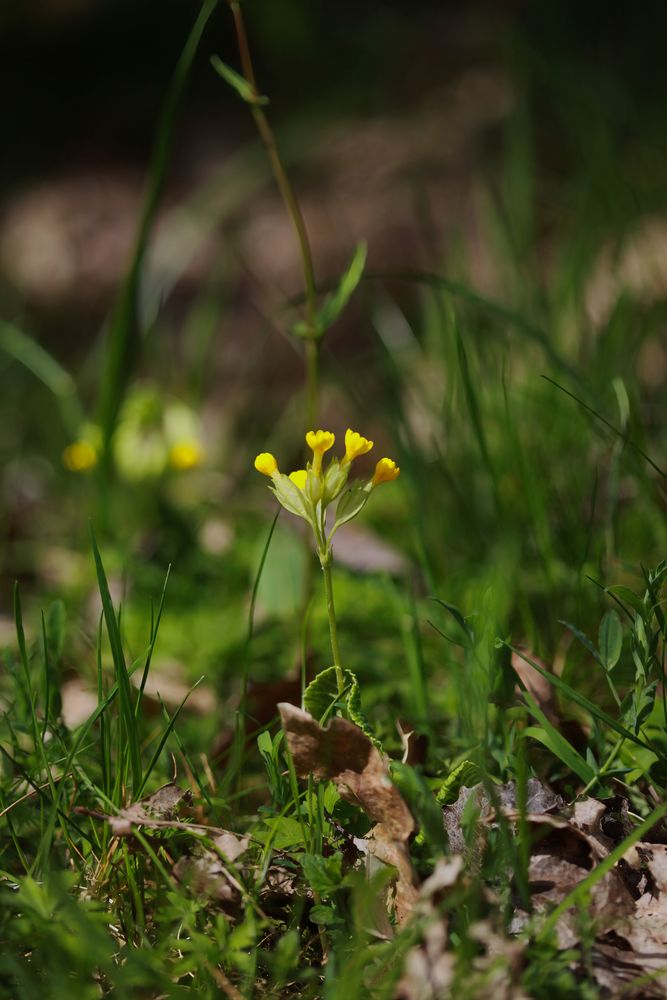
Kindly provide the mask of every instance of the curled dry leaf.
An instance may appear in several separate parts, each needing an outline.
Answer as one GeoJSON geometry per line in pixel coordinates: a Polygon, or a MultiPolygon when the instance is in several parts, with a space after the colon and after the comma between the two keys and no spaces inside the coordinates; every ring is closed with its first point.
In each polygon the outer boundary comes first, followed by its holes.
{"type": "MultiPolygon", "coordinates": [[[[443,808],[443,818],[451,850],[464,855],[470,860],[481,850],[483,836],[483,826],[495,820],[495,807],[499,806],[506,815],[511,815],[517,812],[517,803],[516,788],[513,781],[503,785],[492,786],[493,801],[488,791],[482,783],[469,787],[462,787],[456,802],[443,808]],[[471,797],[474,801],[481,821],[476,827],[472,843],[467,844],[465,832],[462,827],[462,818],[471,797]]],[[[527,783],[525,808],[528,813],[547,814],[562,807],[564,803],[561,797],[553,792],[536,778],[530,778],[527,783]]]]}
{"type": "Polygon", "coordinates": [[[364,842],[367,853],[396,868],[398,873],[396,884],[395,908],[397,920],[403,923],[411,913],[417,900],[417,879],[411,863],[407,843],[416,827],[410,810],[391,780],[386,760],[358,726],[341,718],[334,718],[324,728],[308,713],[285,702],[278,706],[297,774],[301,777],[312,775],[319,780],[332,780],[342,798],[360,807],[375,824],[364,842]]]}
{"type": "Polygon", "coordinates": [[[191,892],[199,896],[204,895],[223,904],[236,903],[241,899],[242,888],[236,878],[228,869],[223,858],[230,863],[234,863],[248,849],[249,837],[240,838],[229,831],[223,831],[213,839],[217,851],[201,847],[191,856],[182,858],[173,866],[172,873],[178,882],[188,886],[191,892]]]}

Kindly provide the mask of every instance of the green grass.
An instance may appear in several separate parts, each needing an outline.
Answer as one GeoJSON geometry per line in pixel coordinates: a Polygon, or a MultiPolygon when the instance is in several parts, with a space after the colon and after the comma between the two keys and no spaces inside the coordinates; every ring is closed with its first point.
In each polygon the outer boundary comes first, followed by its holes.
{"type": "MultiPolygon", "coordinates": [[[[16,639],[3,640],[0,741],[0,989],[7,998],[133,996],[391,998],[406,968],[406,956],[440,919],[451,959],[451,991],[470,998],[488,996],[499,976],[533,998],[602,996],[591,972],[594,932],[587,918],[591,890],[627,849],[665,815],[667,703],[661,686],[667,625],[664,613],[667,546],[664,406],[640,362],[642,351],[663,352],[664,305],[620,291],[606,320],[595,326],[584,306],[598,251],[661,206],[657,192],[616,202],[626,123],[604,117],[609,92],[601,88],[592,129],[583,129],[572,91],[578,68],[542,79],[543,68],[520,49],[512,64],[554,112],[565,148],[584,150],[555,169],[542,159],[537,111],[520,104],[506,126],[499,174],[482,183],[483,228],[494,261],[494,295],[477,291],[461,254],[381,273],[363,269],[364,253],[358,249],[346,274],[320,285],[317,337],[320,369],[292,400],[261,394],[262,358],[249,358],[244,398],[234,416],[219,411],[220,438],[204,468],[121,483],[107,462],[101,475],[75,477],[58,466],[90,392],[13,323],[0,324],[4,417],[25,398],[14,440],[4,447],[7,470],[22,449],[35,476],[49,474],[56,499],[6,546],[2,579],[23,579],[12,592],[16,639]],[[516,782],[518,819],[499,819],[479,847],[479,818],[471,804],[460,817],[466,868],[434,908],[422,907],[403,925],[386,901],[392,866],[364,861],[357,846],[372,825],[366,813],[340,796],[330,780],[300,779],[278,720],[276,701],[301,703],[306,681],[332,665],[323,583],[287,512],[272,527],[273,501],[251,466],[257,450],[300,456],[303,418],[318,384],[340,440],[349,425],[380,439],[402,468],[400,479],[379,489],[362,513],[363,527],[401,552],[408,571],[391,576],[381,565],[353,573],[334,558],[333,577],[345,693],[337,692],[329,672],[304,697],[314,716],[338,714],[362,725],[392,761],[391,775],[417,822],[408,850],[420,881],[451,854],[441,809],[473,783],[496,805],[504,783],[516,782]],[[549,914],[533,913],[522,932],[511,925],[518,898],[530,910],[529,862],[533,847],[525,803],[529,779],[537,777],[571,804],[585,793],[609,803],[619,794],[629,801],[633,829],[549,914]],[[174,660],[189,684],[212,687],[217,709],[203,718],[182,701],[143,697],[144,687],[174,660]],[[86,682],[97,700],[86,721],[68,728],[62,713],[62,690],[74,677],[86,682]],[[554,688],[556,718],[516,676],[513,650],[554,688]],[[174,814],[151,813],[150,796],[172,780],[183,793],[174,814]],[[578,941],[564,950],[555,934],[559,918],[574,908],[582,922],[578,941]],[[544,203],[561,207],[549,233],[549,268],[540,268],[544,203]],[[405,763],[397,722],[422,740],[419,763],[405,763]],[[360,330],[351,350],[337,334],[345,306],[360,330]],[[222,829],[249,840],[237,859],[219,845],[222,829]],[[222,552],[203,541],[211,523],[226,531],[222,552]],[[295,678],[290,696],[272,694],[270,683],[295,678]]],[[[134,256],[107,336],[108,365],[89,360],[102,401],[107,445],[133,391],[138,293],[182,85],[213,4],[205,4],[179,64],[160,129],[134,256]]],[[[205,369],[219,260],[186,319],[188,369],[175,379],[160,336],[170,334],[168,309],[145,305],[155,319],[141,349],[159,395],[186,394],[195,409],[215,391],[205,369]]],[[[299,297],[274,318],[304,357],[315,318],[293,320],[299,297]]],[[[287,163],[306,158],[290,148],[287,163]]]]}

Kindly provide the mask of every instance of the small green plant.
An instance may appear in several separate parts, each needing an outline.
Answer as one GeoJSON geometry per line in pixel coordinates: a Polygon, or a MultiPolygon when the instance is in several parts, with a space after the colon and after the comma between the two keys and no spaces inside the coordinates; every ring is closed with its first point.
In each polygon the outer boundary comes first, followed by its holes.
{"type": "Polygon", "coordinates": [[[401,471],[392,459],[386,457],[378,460],[372,478],[347,486],[352,461],[373,449],[373,442],[348,428],[345,437],[345,453],[340,460],[334,456],[323,469],[323,456],[335,444],[335,436],[332,432],[321,430],[306,432],[306,443],[313,453],[313,458],[304,469],[295,470],[287,475],[280,472],[276,458],[269,452],[260,453],[255,460],[255,469],[271,478],[271,489],[282,507],[306,521],[312,529],[317,553],[324,577],[332,654],[339,696],[344,693],[346,682],[339,649],[331,569],[333,558],[332,540],[337,530],[360,514],[374,489],[382,483],[394,481],[401,471]],[[332,527],[327,526],[327,509],[337,500],[332,527]]]}

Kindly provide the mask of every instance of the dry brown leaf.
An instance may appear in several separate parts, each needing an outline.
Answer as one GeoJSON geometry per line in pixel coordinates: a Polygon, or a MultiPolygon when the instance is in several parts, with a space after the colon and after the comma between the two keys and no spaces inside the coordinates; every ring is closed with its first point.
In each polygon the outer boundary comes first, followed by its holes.
{"type": "Polygon", "coordinates": [[[287,703],[280,703],[278,707],[297,775],[301,777],[314,776],[317,780],[332,780],[342,798],[360,807],[376,824],[364,841],[356,841],[357,845],[364,844],[367,853],[396,868],[398,873],[395,892],[395,908],[397,920],[402,924],[412,912],[417,900],[417,879],[410,858],[407,843],[416,826],[409,808],[391,780],[386,760],[359,727],[349,721],[336,717],[324,728],[306,712],[287,703]]]}
{"type": "MultiPolygon", "coordinates": [[[[119,837],[132,836],[133,827],[143,827],[203,830],[208,829],[197,824],[185,823],[175,819],[181,806],[190,804],[192,796],[189,790],[181,788],[171,782],[166,784],[144,799],[131,804],[114,815],[109,815],[80,807],[74,808],[76,813],[92,816],[108,823],[114,836],[119,837]]],[[[218,831],[212,830],[211,834],[218,831]]]]}
{"type": "Polygon", "coordinates": [[[186,884],[195,895],[205,895],[215,899],[221,903],[235,903],[242,897],[242,887],[236,878],[227,868],[220,854],[230,863],[234,863],[247,849],[250,842],[249,837],[240,838],[229,831],[223,831],[213,839],[218,851],[201,847],[196,854],[178,860],[171,871],[178,882],[186,884]]]}

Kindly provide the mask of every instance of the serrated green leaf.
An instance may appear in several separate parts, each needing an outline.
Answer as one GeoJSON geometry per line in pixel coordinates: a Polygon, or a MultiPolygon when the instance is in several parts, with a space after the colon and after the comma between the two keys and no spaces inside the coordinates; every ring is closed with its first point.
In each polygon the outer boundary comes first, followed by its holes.
{"type": "Polygon", "coordinates": [[[303,830],[301,824],[295,819],[285,816],[264,819],[268,831],[258,830],[254,833],[255,838],[265,844],[269,843],[274,848],[279,850],[303,844],[303,830]]]}
{"type": "Polygon", "coordinates": [[[462,787],[470,788],[479,783],[483,777],[478,765],[469,760],[464,760],[449,774],[440,787],[436,796],[438,804],[442,806],[454,803],[458,797],[462,787]]]}
{"type": "Polygon", "coordinates": [[[381,750],[381,745],[374,735],[363,713],[361,706],[361,695],[358,681],[354,673],[348,670],[344,671],[345,688],[342,697],[338,696],[337,675],[336,668],[333,666],[320,671],[307,687],[304,693],[304,709],[314,718],[321,723],[328,718],[337,702],[342,702],[351,721],[358,726],[377,748],[381,750]]]}
{"type": "Polygon", "coordinates": [[[327,897],[339,888],[342,880],[342,855],[339,851],[328,857],[320,855],[304,853],[301,858],[302,870],[313,891],[327,897]]]}
{"type": "Polygon", "coordinates": [[[319,722],[328,717],[339,698],[337,682],[337,673],[334,665],[319,672],[315,678],[306,687],[303,701],[305,710],[315,719],[319,722]]]}
{"type": "Polygon", "coordinates": [[[604,668],[608,671],[612,670],[618,662],[622,651],[623,633],[619,615],[614,609],[609,609],[602,618],[599,630],[598,641],[600,655],[604,668]]]}
{"type": "Polygon", "coordinates": [[[350,263],[341,278],[337,288],[325,301],[318,314],[317,321],[318,332],[321,336],[335,321],[340,315],[356,289],[362,277],[365,267],[367,252],[366,244],[360,243],[356,248],[350,263]]]}
{"type": "Polygon", "coordinates": [[[347,697],[347,708],[350,721],[354,722],[364,733],[378,749],[382,749],[381,745],[375,736],[362,710],[361,703],[361,693],[357,678],[351,671],[346,671],[346,683],[348,678],[352,678],[347,697]]]}

